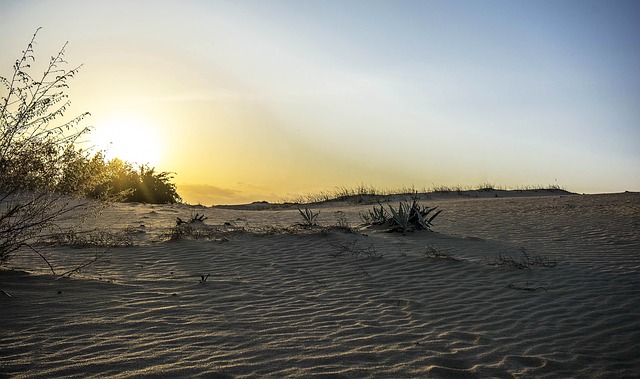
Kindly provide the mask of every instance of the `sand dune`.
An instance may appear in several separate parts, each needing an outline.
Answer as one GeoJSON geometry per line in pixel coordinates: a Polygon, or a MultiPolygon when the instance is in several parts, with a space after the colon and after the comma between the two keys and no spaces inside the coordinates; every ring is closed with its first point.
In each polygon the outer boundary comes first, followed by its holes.
{"type": "MultiPolygon", "coordinates": [[[[70,278],[56,278],[37,257],[22,253],[11,262],[12,271],[0,270],[0,288],[12,296],[0,295],[0,375],[20,377],[67,376],[134,377],[159,376],[229,378],[254,377],[635,377],[640,367],[640,194],[629,194],[472,199],[462,198],[422,199],[425,204],[439,206],[445,212],[435,220],[434,231],[400,234],[365,228],[356,234],[328,228],[290,228],[302,220],[296,209],[252,210],[175,206],[117,205],[84,227],[129,235],[135,246],[110,248],[100,260],[70,278]],[[208,217],[203,227],[212,240],[165,240],[177,217],[186,218],[197,212],[208,217]],[[528,263],[529,268],[513,268],[508,259],[528,263]]],[[[106,250],[100,247],[45,246],[49,260],[62,271],[106,250]]],[[[330,203],[316,206],[322,226],[336,225],[338,218],[357,226],[360,214],[371,205],[330,203]]]]}

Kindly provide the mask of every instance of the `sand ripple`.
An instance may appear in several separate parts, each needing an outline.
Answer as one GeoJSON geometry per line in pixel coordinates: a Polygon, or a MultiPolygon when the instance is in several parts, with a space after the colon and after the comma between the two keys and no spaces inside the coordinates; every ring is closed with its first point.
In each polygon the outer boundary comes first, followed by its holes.
{"type": "MultiPolygon", "coordinates": [[[[13,297],[0,296],[0,374],[18,377],[161,376],[226,378],[237,377],[500,377],[631,377],[640,371],[640,282],[638,278],[638,232],[630,229],[638,220],[638,199],[586,199],[565,197],[545,199],[479,200],[451,202],[443,206],[456,215],[441,223],[440,233],[415,233],[406,237],[372,232],[368,236],[333,232],[276,235],[240,234],[227,241],[177,241],[110,250],[107,257],[72,279],[14,271],[0,271],[0,287],[13,297]],[[488,264],[501,255],[519,256],[523,247],[532,255],[542,254],[557,260],[558,266],[523,269],[488,264]],[[382,258],[335,253],[347,248],[373,248],[382,258]],[[425,257],[427,246],[455,255],[460,261],[425,257]]],[[[65,249],[52,251],[56,263],[95,255],[95,249],[65,249]]]]}

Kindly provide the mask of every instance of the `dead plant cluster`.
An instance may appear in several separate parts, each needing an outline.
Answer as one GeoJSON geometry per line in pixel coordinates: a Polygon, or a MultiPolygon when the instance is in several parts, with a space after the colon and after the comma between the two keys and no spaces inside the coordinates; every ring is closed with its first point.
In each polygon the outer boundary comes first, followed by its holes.
{"type": "Polygon", "coordinates": [[[352,244],[332,245],[338,250],[330,255],[334,258],[345,256],[349,256],[354,258],[358,258],[362,257],[372,259],[380,259],[384,256],[377,252],[374,245],[370,244],[367,248],[363,248],[357,247],[357,242],[355,239],[352,244]]]}
{"type": "Polygon", "coordinates": [[[461,262],[465,261],[461,258],[450,253],[441,250],[429,245],[426,248],[425,254],[424,252],[425,257],[432,259],[440,259],[449,260],[457,262],[461,262]]]}
{"type": "Polygon", "coordinates": [[[51,245],[68,246],[77,248],[96,247],[124,247],[133,246],[134,242],[130,231],[126,230],[116,232],[108,231],[96,231],[78,232],[70,230],[53,234],[46,236],[38,242],[47,245],[51,245]]]}
{"type": "Polygon", "coordinates": [[[557,266],[557,261],[543,256],[529,256],[524,248],[520,248],[521,256],[517,258],[504,254],[500,254],[496,260],[487,261],[487,265],[500,266],[505,266],[520,269],[529,269],[535,266],[550,268],[557,266]]]}

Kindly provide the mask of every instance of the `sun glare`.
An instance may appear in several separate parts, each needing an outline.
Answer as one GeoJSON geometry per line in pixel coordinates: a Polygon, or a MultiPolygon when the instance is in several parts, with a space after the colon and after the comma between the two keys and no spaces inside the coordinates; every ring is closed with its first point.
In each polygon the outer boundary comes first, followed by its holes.
{"type": "Polygon", "coordinates": [[[93,133],[93,139],[97,149],[106,149],[106,156],[111,159],[116,157],[135,164],[150,164],[152,167],[157,165],[162,156],[162,146],[158,135],[158,131],[153,128],[150,123],[143,119],[132,117],[119,117],[106,120],[104,122],[97,124],[93,133]]]}

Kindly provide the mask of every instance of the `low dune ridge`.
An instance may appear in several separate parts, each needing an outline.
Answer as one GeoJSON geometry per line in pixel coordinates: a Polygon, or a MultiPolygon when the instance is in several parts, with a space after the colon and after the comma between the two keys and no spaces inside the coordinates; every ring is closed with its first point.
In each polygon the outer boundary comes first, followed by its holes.
{"type": "MultiPolygon", "coordinates": [[[[260,377],[310,377],[343,378],[366,377],[635,377],[640,368],[640,194],[511,196],[501,193],[499,197],[437,196],[421,198],[421,203],[444,210],[434,221],[433,231],[389,233],[380,228],[361,227],[361,216],[373,205],[339,201],[307,206],[319,213],[317,227],[302,227],[302,218],[296,207],[204,207],[119,204],[104,211],[101,216],[81,224],[84,228],[129,241],[121,247],[107,239],[111,247],[50,244],[41,248],[58,273],[70,270],[99,254],[99,260],[68,277],[53,276],[45,263],[33,254],[19,253],[0,274],[0,341],[0,376],[20,377],[89,376],[136,377],[159,376],[227,378],[260,377]],[[187,220],[197,215],[208,217],[185,234],[175,235],[176,217],[187,220]]],[[[387,204],[397,205],[398,197],[387,204]]]]}

